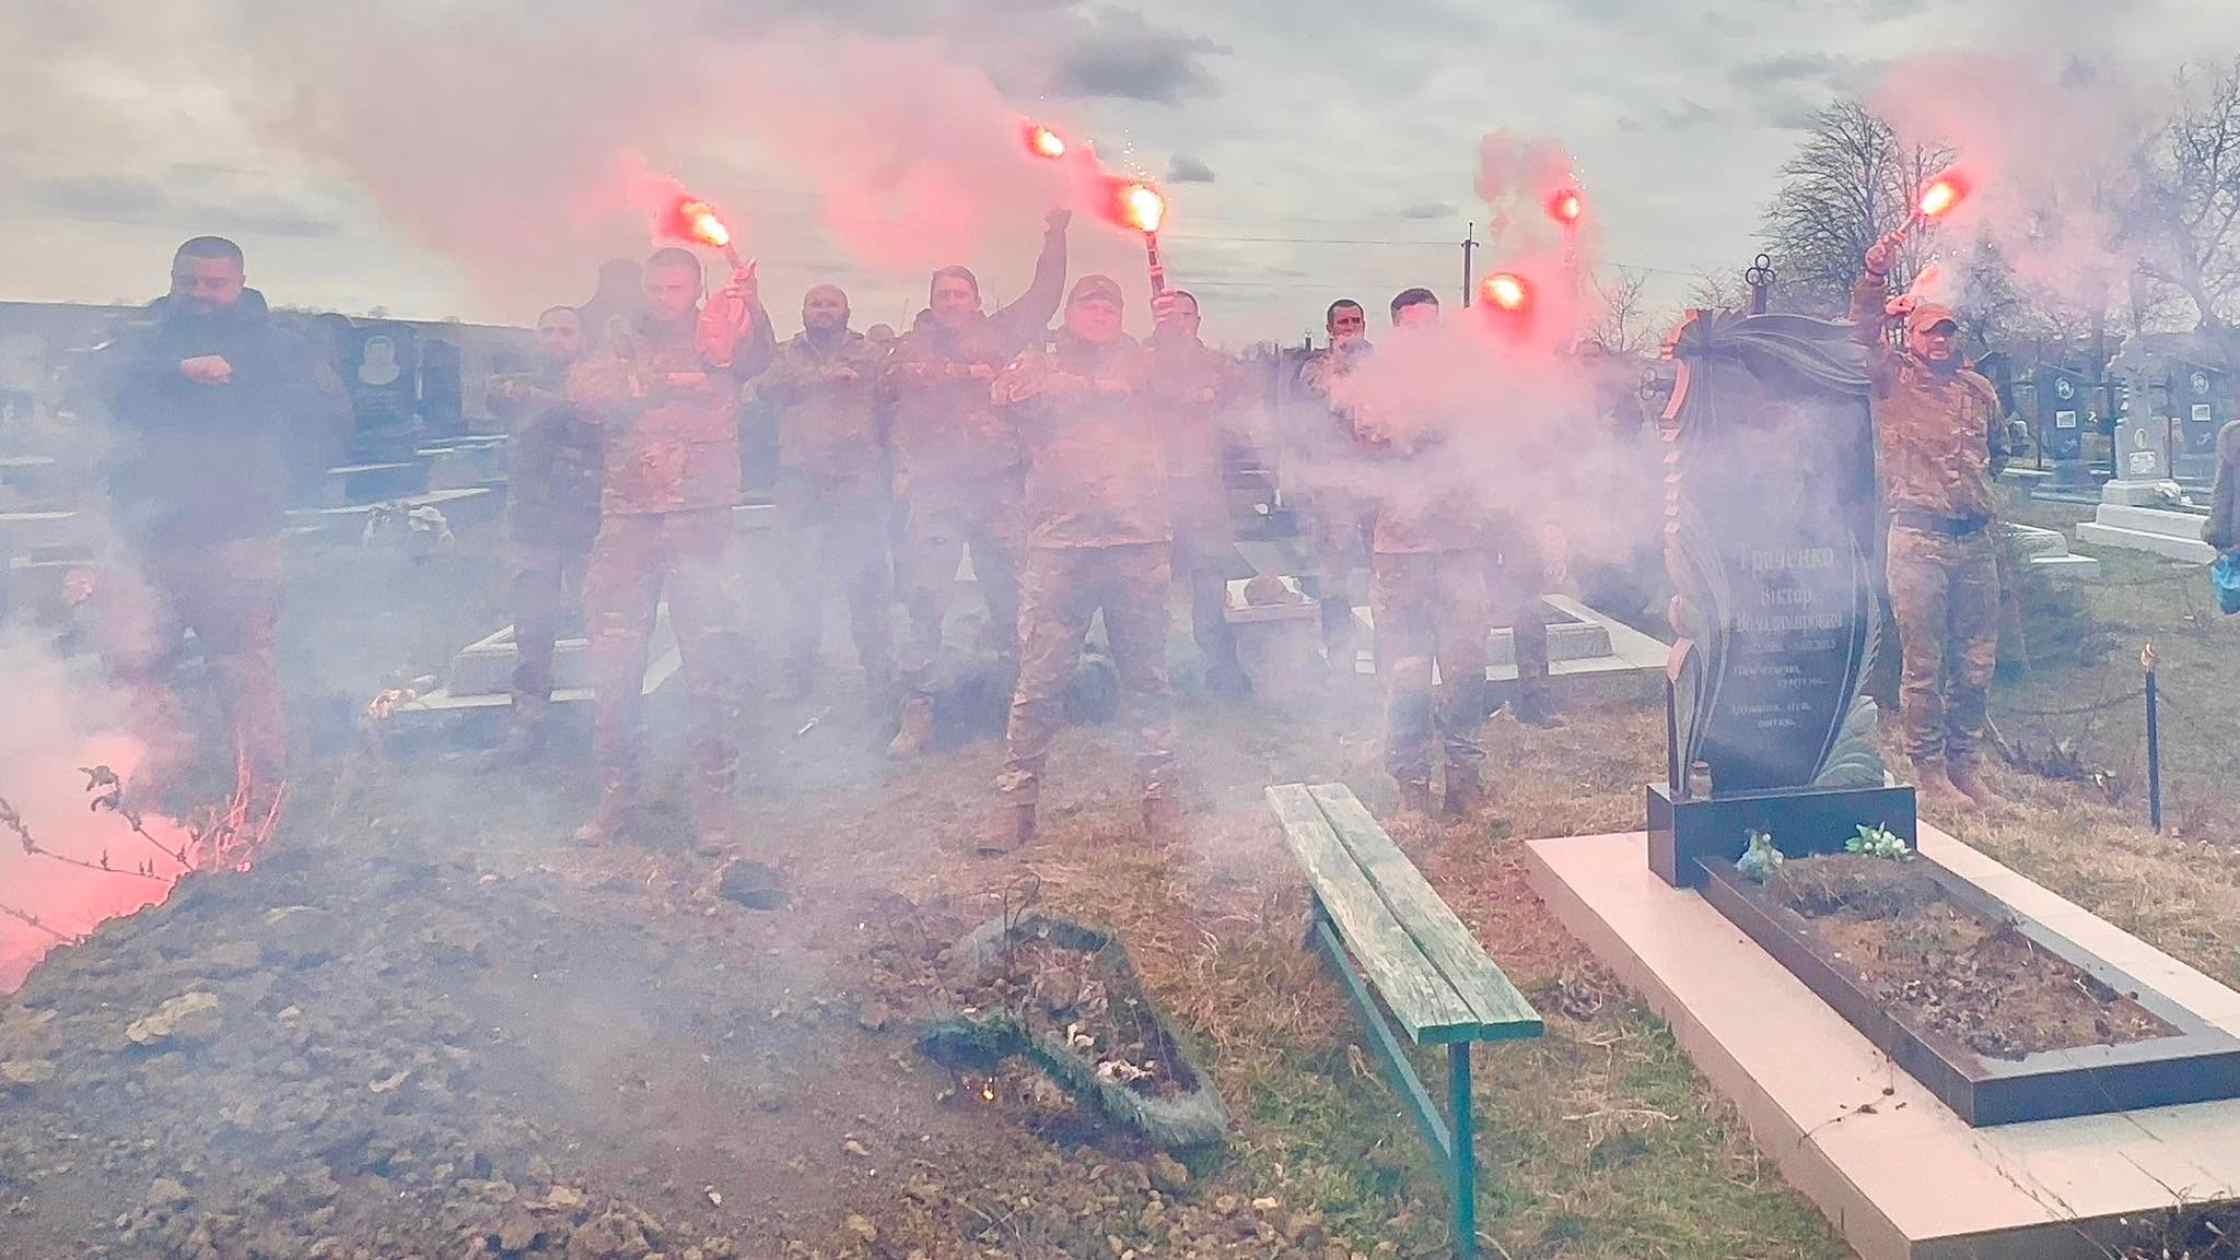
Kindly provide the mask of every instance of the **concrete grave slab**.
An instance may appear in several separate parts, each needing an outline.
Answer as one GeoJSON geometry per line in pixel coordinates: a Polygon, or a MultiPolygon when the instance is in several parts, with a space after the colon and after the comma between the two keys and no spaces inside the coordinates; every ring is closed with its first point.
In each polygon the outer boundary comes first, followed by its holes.
{"type": "MultiPolygon", "coordinates": [[[[1662,678],[1671,647],[1567,596],[1550,594],[1539,597],[1548,625],[1550,676],[1556,679],[1594,675],[1633,675],[1662,678]]],[[[1517,676],[1513,628],[1499,625],[1489,637],[1488,674],[1489,681],[1513,681],[1517,676]]],[[[1374,645],[1374,617],[1370,608],[1363,606],[1353,609],[1363,642],[1374,645]]],[[[1375,674],[1374,647],[1363,647],[1357,655],[1356,672],[1375,674]]]]}
{"type": "Polygon", "coordinates": [[[2105,503],[2097,510],[2095,520],[2077,525],[2078,543],[2146,552],[2181,561],[2205,564],[2214,562],[2216,551],[2200,538],[2203,515],[2150,507],[2105,503]]]}
{"type": "MultiPolygon", "coordinates": [[[[2240,1100],[1972,1129],[1694,891],[1670,888],[1648,868],[1645,833],[1533,840],[1525,852],[1532,885],[1556,916],[1666,1020],[1699,1069],[1738,1105],[1761,1148],[1774,1155],[1790,1183],[1811,1198],[1866,1260],[2098,1260],[2122,1217],[2240,1199],[2240,1100]]],[[[1918,843],[1923,854],[2161,991],[2215,1027],[2240,1035],[2240,995],[1923,822],[1918,843]]]]}
{"type": "MultiPolygon", "coordinates": [[[[433,507],[442,513],[452,531],[495,522],[502,513],[505,496],[495,489],[479,487],[436,491],[396,501],[406,508],[433,507]]],[[[364,503],[352,505],[290,510],[286,517],[290,532],[315,535],[332,541],[355,544],[362,540],[367,523],[381,503],[364,503]]]]}
{"type": "MultiPolygon", "coordinates": [[[[396,721],[474,710],[509,708],[511,671],[519,656],[510,624],[464,648],[453,659],[444,686],[397,707],[392,715],[396,721]]],[[[588,644],[582,637],[560,639],[555,646],[553,704],[583,703],[596,697],[586,678],[584,656],[588,644]]],[[[681,659],[670,623],[666,602],[658,604],[641,694],[652,696],[681,669],[681,659]]]]}

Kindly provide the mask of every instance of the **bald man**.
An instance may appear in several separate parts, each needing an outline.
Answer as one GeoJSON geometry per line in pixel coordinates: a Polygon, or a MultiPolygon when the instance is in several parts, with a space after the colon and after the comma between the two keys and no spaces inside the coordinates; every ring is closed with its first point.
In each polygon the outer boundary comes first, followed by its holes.
{"type": "Polygon", "coordinates": [[[783,695],[799,700],[813,691],[827,585],[837,583],[845,590],[855,646],[873,706],[892,706],[893,668],[888,624],[887,453],[876,400],[884,350],[849,327],[851,312],[846,293],[828,283],[809,289],[802,304],[803,331],[780,347],[760,389],[776,410],[779,462],[776,495],[784,538],[779,574],[786,625],[783,695]]]}

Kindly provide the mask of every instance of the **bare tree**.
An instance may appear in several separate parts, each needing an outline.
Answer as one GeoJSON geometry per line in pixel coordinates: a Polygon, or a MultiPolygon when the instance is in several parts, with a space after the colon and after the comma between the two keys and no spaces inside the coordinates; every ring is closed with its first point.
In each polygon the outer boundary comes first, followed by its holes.
{"type": "Polygon", "coordinates": [[[2240,368],[2240,249],[2240,57],[2220,71],[2207,74],[2190,69],[2179,74],[2181,105],[2139,163],[2140,207],[2137,219],[2143,247],[2142,272],[2150,280],[2177,290],[2193,306],[2200,328],[2218,345],[2228,368],[2240,368]]]}
{"type": "Polygon", "coordinates": [[[1651,308],[1646,295],[1648,276],[1643,270],[1615,266],[1609,275],[1596,275],[1591,282],[1600,313],[1586,340],[1612,355],[1630,355],[1654,351],[1661,342],[1667,320],[1651,308]]]}
{"type": "Polygon", "coordinates": [[[1686,301],[1690,308],[1720,311],[1746,311],[1750,303],[1749,288],[1741,272],[1720,272],[1706,271],[1699,274],[1689,290],[1686,301]]]}
{"type": "MultiPolygon", "coordinates": [[[[1803,146],[1781,167],[1782,185],[1764,215],[1763,233],[1780,274],[1783,307],[1828,315],[1842,312],[1868,246],[1910,217],[1924,186],[1951,162],[1952,152],[1942,144],[1904,141],[1890,124],[1858,101],[1845,99],[1819,110],[1803,146]]],[[[1928,255],[1933,232],[1926,225],[1908,241],[1895,273],[1898,282],[1907,284],[1928,255]]]]}

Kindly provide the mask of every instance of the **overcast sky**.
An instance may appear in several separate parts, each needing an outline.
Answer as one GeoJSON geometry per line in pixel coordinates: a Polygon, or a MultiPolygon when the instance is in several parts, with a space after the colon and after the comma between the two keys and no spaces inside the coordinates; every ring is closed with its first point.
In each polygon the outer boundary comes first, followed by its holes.
{"type": "MultiPolygon", "coordinates": [[[[218,231],[244,243],[254,282],[276,303],[523,323],[547,303],[582,299],[599,253],[643,250],[643,235],[572,235],[533,275],[478,273],[478,250],[440,221],[446,212],[541,231],[506,191],[527,186],[506,155],[532,155],[549,172],[556,132],[593,148],[644,139],[715,200],[747,208],[772,310],[790,332],[803,286],[830,277],[850,288],[861,323],[904,320],[923,298],[924,270],[866,256],[829,230],[835,178],[797,160],[822,133],[763,101],[753,117],[709,118],[704,137],[635,111],[623,97],[671,89],[657,46],[672,37],[744,67],[786,17],[909,52],[817,64],[819,44],[795,44],[783,57],[789,97],[851,129],[981,127],[965,106],[933,120],[913,115],[912,89],[864,66],[906,66],[932,48],[967,76],[941,99],[975,100],[980,77],[1023,115],[1047,111],[1094,138],[1108,162],[1165,179],[1174,205],[1165,243],[1174,277],[1202,295],[1210,334],[1228,342],[1303,335],[1332,296],[1353,295],[1376,307],[1409,283],[1456,290],[1464,225],[1489,219],[1472,191],[1479,138],[1499,129],[1567,145],[1601,225],[1603,262],[1654,269],[1661,298],[1676,300],[1696,273],[1746,267],[1758,217],[1803,118],[1837,93],[1873,94],[1892,64],[1958,47],[2056,59],[2081,51],[2165,73],[2186,58],[2229,58],[2240,46],[2240,3],[1956,4],[1933,0],[1732,0],[1701,7],[1637,0],[1212,5],[1165,0],[1105,5],[1029,0],[947,5],[868,0],[836,19],[791,0],[682,0],[665,11],[576,0],[389,0],[355,15],[257,0],[183,0],[165,5],[58,5],[0,18],[0,71],[11,85],[0,136],[0,300],[143,300],[161,289],[170,248],[186,235],[218,231]],[[442,207],[401,170],[450,187],[442,207]]],[[[1008,227],[973,262],[1000,299],[1023,283],[1033,233],[1008,227]]],[[[1084,265],[1140,269],[1130,243],[1107,227],[1077,226],[1084,265]]]]}

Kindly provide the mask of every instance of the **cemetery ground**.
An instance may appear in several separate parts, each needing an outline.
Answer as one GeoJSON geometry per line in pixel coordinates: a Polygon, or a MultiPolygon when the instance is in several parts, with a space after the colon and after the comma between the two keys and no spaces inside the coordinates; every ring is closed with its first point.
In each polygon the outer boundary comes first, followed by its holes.
{"type": "MultiPolygon", "coordinates": [[[[533,773],[484,774],[469,750],[401,738],[384,758],[357,743],[348,720],[399,665],[422,674],[502,621],[496,563],[468,541],[422,566],[348,549],[298,556],[285,635],[304,771],[282,847],[250,874],[197,879],[166,905],[56,954],[0,1012],[0,1060],[34,1066],[0,1091],[0,1255],[36,1260],[81,1256],[564,1257],[1437,1255],[1445,1243],[1439,1185],[1318,959],[1303,948],[1304,886],[1260,795],[1267,783],[1340,779],[1387,813],[1369,689],[1319,713],[1266,702],[1228,710],[1186,690],[1179,714],[1192,824],[1186,842],[1155,850],[1134,839],[1125,740],[1112,727],[1067,730],[1055,755],[1045,841],[1015,860],[970,854],[1001,747],[984,738],[908,767],[887,766],[840,645],[818,696],[754,715],[757,763],[739,796],[749,857],[775,869],[783,899],[727,897],[740,869],[691,852],[673,789],[662,792],[645,846],[583,852],[565,838],[591,800],[579,732],[533,773]],[[1030,896],[1040,910],[1112,929],[1232,1114],[1227,1147],[1171,1158],[1089,1115],[1024,1069],[960,1076],[917,1055],[912,1030],[944,1007],[940,949],[1030,896]]],[[[1520,840],[1639,828],[1642,784],[1662,773],[1663,716],[1651,705],[1578,693],[1556,732],[1488,722],[1495,807],[1469,826],[1393,825],[1393,835],[1548,1020],[1547,1037],[1483,1051],[1477,1076],[1486,1252],[1513,1257],[1839,1257],[1848,1253],[1652,1019],[1556,925],[1526,886],[1520,840]]],[[[2240,984],[2240,855],[2232,848],[2240,633],[2143,562],[2115,555],[2084,597],[2109,645],[2001,684],[1993,704],[2009,740],[2072,737],[2078,764],[2112,771],[2117,786],[1998,772],[2013,806],[1939,825],[2227,984],[2240,984]],[[2128,757],[2138,703],[2088,717],[2030,718],[2136,688],[2138,640],[2152,637],[2163,660],[2172,830],[2152,835],[2128,757]]],[[[2189,1227],[2142,1224],[2142,1256],[2189,1227]]]]}

